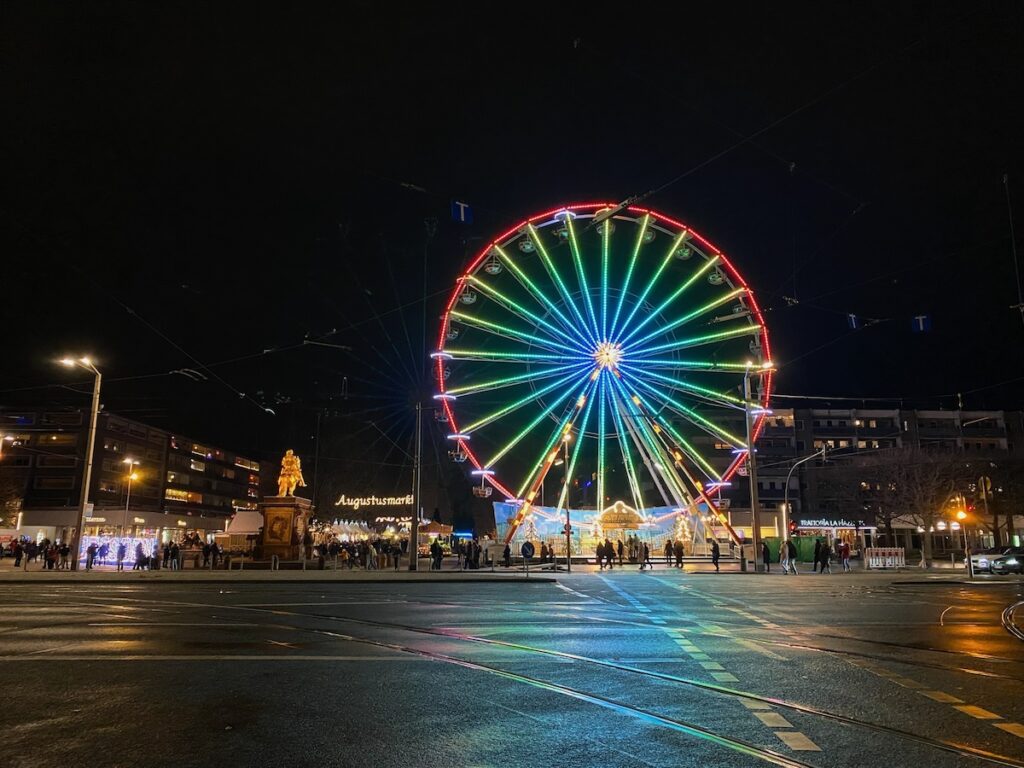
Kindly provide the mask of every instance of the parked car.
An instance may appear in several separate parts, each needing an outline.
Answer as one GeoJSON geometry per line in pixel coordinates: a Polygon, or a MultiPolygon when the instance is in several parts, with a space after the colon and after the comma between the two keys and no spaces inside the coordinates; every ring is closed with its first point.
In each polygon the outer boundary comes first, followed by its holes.
{"type": "Polygon", "coordinates": [[[1006,574],[1013,573],[1024,574],[1024,548],[1020,547],[1015,547],[992,559],[989,566],[991,572],[998,574],[1006,574]]]}
{"type": "MultiPolygon", "coordinates": [[[[971,559],[974,572],[991,572],[991,564],[993,560],[1007,553],[1014,548],[1007,546],[1000,546],[1002,547],[991,548],[971,553],[971,559]]],[[[966,557],[964,563],[966,567],[966,557]]]]}

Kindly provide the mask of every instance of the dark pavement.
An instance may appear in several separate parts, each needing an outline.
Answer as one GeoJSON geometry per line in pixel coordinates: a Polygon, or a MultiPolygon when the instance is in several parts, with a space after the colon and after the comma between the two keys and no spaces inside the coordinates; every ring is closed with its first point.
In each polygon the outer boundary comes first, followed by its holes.
{"type": "Polygon", "coordinates": [[[742,766],[767,764],[829,766],[1024,766],[1024,644],[1001,626],[1003,610],[1021,600],[1021,582],[969,585],[882,574],[772,576],[685,574],[663,568],[650,573],[621,569],[560,575],[557,583],[142,583],[0,584],[0,654],[7,695],[0,714],[4,766],[358,765],[363,766],[742,766]]]}

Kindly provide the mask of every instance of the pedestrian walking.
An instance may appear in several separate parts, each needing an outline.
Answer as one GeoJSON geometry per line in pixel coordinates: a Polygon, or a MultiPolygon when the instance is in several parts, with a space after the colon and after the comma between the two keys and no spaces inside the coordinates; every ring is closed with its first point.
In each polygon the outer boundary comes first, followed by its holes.
{"type": "Polygon", "coordinates": [[[673,554],[674,551],[673,542],[670,538],[666,540],[664,551],[666,568],[667,567],[671,566],[672,562],[673,554]]]}
{"type": "Polygon", "coordinates": [[[840,547],[840,557],[842,562],[843,572],[851,572],[850,561],[851,548],[849,542],[843,541],[840,547]]]}
{"type": "Polygon", "coordinates": [[[786,547],[790,572],[795,575],[798,575],[797,564],[797,559],[798,555],[796,546],[792,539],[786,539],[786,547]]]}
{"type": "Polygon", "coordinates": [[[617,543],[617,555],[620,567],[624,565],[624,544],[622,540],[618,538],[617,543]]]}
{"type": "Polygon", "coordinates": [[[761,546],[761,552],[766,574],[770,572],[771,554],[770,549],[766,541],[762,541],[761,546]]]}
{"type": "Polygon", "coordinates": [[[720,554],[720,547],[718,541],[715,539],[711,539],[711,550],[712,564],[714,565],[716,574],[720,572],[719,566],[720,554]]]}
{"type": "Polygon", "coordinates": [[[97,551],[97,547],[95,543],[90,543],[86,551],[87,555],[86,562],[86,570],[88,571],[92,570],[93,565],[96,555],[97,551]]]}
{"type": "Polygon", "coordinates": [[[813,567],[813,571],[817,573],[819,565],[821,561],[821,556],[822,542],[819,537],[815,542],[813,557],[814,561],[813,567]]]}
{"type": "Polygon", "coordinates": [[[503,551],[503,561],[505,569],[511,567],[511,552],[510,545],[506,544],[503,551]]]}
{"type": "Polygon", "coordinates": [[[676,567],[682,569],[683,565],[682,560],[685,553],[682,540],[675,542],[674,546],[675,562],[676,567]]]}
{"type": "Polygon", "coordinates": [[[612,571],[616,552],[613,545],[607,537],[604,542],[604,548],[605,556],[608,568],[612,571]]]}
{"type": "Polygon", "coordinates": [[[605,567],[605,547],[604,543],[599,541],[596,547],[595,552],[596,558],[599,566],[599,570],[603,571],[605,567]]]}
{"type": "Polygon", "coordinates": [[[126,554],[127,548],[125,543],[122,541],[118,543],[116,551],[116,571],[124,571],[124,561],[126,554]]]}
{"type": "Polygon", "coordinates": [[[821,569],[820,573],[823,574],[827,572],[831,574],[830,562],[831,556],[831,548],[827,543],[823,543],[819,556],[820,560],[821,569]]]}
{"type": "Polygon", "coordinates": [[[641,563],[640,570],[647,568],[653,570],[653,564],[650,558],[650,549],[648,543],[644,542],[642,545],[641,563]]]}
{"type": "Polygon", "coordinates": [[[69,559],[70,551],[69,545],[65,542],[60,547],[60,562],[59,569],[66,570],[70,569],[69,559]]]}

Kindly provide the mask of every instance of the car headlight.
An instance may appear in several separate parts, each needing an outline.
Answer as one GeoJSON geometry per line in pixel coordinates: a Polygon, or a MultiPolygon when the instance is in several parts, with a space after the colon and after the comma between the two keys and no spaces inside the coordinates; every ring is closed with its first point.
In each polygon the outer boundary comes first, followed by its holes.
{"type": "Polygon", "coordinates": [[[986,559],[980,559],[979,561],[979,565],[983,567],[988,565],[988,560],[986,559]]]}
{"type": "Polygon", "coordinates": [[[1003,564],[1008,565],[1016,566],[1018,564],[1018,560],[1015,558],[1010,558],[1003,561],[1002,560],[1003,564]]]}

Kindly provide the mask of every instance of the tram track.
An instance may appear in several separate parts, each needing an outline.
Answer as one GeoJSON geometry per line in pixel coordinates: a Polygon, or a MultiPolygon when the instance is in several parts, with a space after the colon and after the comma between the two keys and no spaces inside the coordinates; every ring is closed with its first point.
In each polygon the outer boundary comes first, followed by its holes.
{"type": "MultiPolygon", "coordinates": [[[[523,653],[581,663],[640,677],[644,677],[711,693],[769,705],[808,716],[894,737],[946,753],[993,765],[1024,768],[1024,760],[950,740],[935,738],[777,698],[732,688],[722,685],[592,657],[442,629],[367,619],[248,606],[220,605],[187,601],[158,601],[163,605],[206,609],[251,612],[292,619],[351,624],[385,630],[405,632],[512,650],[523,653]]],[[[404,652],[484,672],[595,704],[688,734],[708,739],[734,750],[757,757],[775,765],[815,767],[810,764],[794,760],[774,751],[712,731],[699,725],[646,710],[593,693],[508,671],[495,666],[412,646],[315,627],[269,622],[257,626],[303,632],[404,652]]],[[[134,598],[120,598],[130,602],[158,602],[134,598]]],[[[229,617],[214,614],[213,618],[224,619],[229,617]]]]}
{"type": "Polygon", "coordinates": [[[1018,639],[1024,641],[1024,629],[1017,624],[1015,620],[1015,616],[1016,612],[1024,607],[1024,601],[1021,601],[1007,607],[1001,614],[1001,622],[1006,631],[1018,639]]]}

